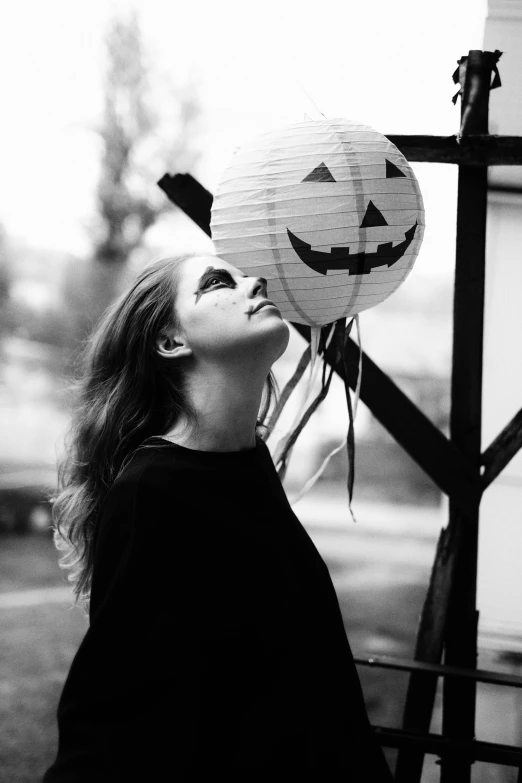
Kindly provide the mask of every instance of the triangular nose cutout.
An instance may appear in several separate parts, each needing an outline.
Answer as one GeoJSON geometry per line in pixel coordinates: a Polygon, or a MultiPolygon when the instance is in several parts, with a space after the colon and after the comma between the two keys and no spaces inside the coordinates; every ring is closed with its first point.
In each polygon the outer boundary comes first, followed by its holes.
{"type": "Polygon", "coordinates": [[[384,226],[388,225],[388,224],[381,212],[377,209],[371,200],[370,200],[364,217],[360,227],[365,227],[384,226]]]}
{"type": "Polygon", "coordinates": [[[323,162],[318,166],[303,179],[302,182],[321,181],[327,181],[334,182],[336,181],[327,166],[323,162]]]}

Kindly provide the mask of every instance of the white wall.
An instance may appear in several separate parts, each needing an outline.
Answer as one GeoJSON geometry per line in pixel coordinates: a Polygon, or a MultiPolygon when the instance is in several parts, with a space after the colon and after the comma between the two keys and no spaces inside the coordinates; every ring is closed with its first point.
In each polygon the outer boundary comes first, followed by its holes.
{"type": "MultiPolygon", "coordinates": [[[[511,190],[489,190],[488,205],[482,435],[483,451],[522,407],[522,167],[494,167],[489,169],[489,183],[496,188],[507,187],[511,190]]],[[[479,623],[479,645],[485,649],[522,650],[522,454],[520,451],[483,495],[480,514],[478,593],[479,623]]],[[[484,50],[500,49],[503,53],[498,65],[502,83],[501,87],[491,92],[490,105],[490,132],[508,135],[522,135],[522,3],[518,0],[489,0],[489,11],[485,29],[484,50]]]]}

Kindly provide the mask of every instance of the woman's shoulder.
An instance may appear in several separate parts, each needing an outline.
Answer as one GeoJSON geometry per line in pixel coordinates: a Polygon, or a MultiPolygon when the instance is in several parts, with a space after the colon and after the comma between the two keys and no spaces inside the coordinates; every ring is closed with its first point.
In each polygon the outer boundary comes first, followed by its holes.
{"type": "Polygon", "coordinates": [[[200,481],[201,471],[205,467],[189,461],[175,448],[169,448],[169,443],[159,438],[150,438],[145,441],[127,458],[108,491],[103,504],[104,510],[111,509],[115,506],[127,505],[133,505],[139,495],[154,493],[162,496],[166,493],[182,486],[187,487],[192,483],[200,481]]]}

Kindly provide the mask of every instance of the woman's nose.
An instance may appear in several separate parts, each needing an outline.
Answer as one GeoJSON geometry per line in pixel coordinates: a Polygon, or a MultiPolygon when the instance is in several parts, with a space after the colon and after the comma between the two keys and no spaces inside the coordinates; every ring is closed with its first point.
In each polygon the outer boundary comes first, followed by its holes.
{"type": "Polygon", "coordinates": [[[254,282],[252,286],[251,296],[254,297],[260,293],[265,296],[267,292],[267,279],[260,277],[254,279],[254,282]]]}

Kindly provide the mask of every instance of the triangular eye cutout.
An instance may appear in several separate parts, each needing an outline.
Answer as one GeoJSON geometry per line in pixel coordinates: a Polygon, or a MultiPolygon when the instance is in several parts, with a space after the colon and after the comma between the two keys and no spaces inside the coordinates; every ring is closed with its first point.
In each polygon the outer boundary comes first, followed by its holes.
{"type": "Polygon", "coordinates": [[[323,161],[319,166],[318,166],[303,179],[302,182],[310,182],[317,181],[315,182],[327,181],[334,182],[336,181],[327,167],[323,161]]]}
{"type": "Polygon", "coordinates": [[[406,177],[406,175],[394,164],[390,161],[386,159],[386,178],[406,177]]]}
{"type": "Polygon", "coordinates": [[[388,224],[381,212],[377,209],[371,200],[370,200],[364,217],[360,227],[367,227],[384,226],[388,225],[388,224]]]}

